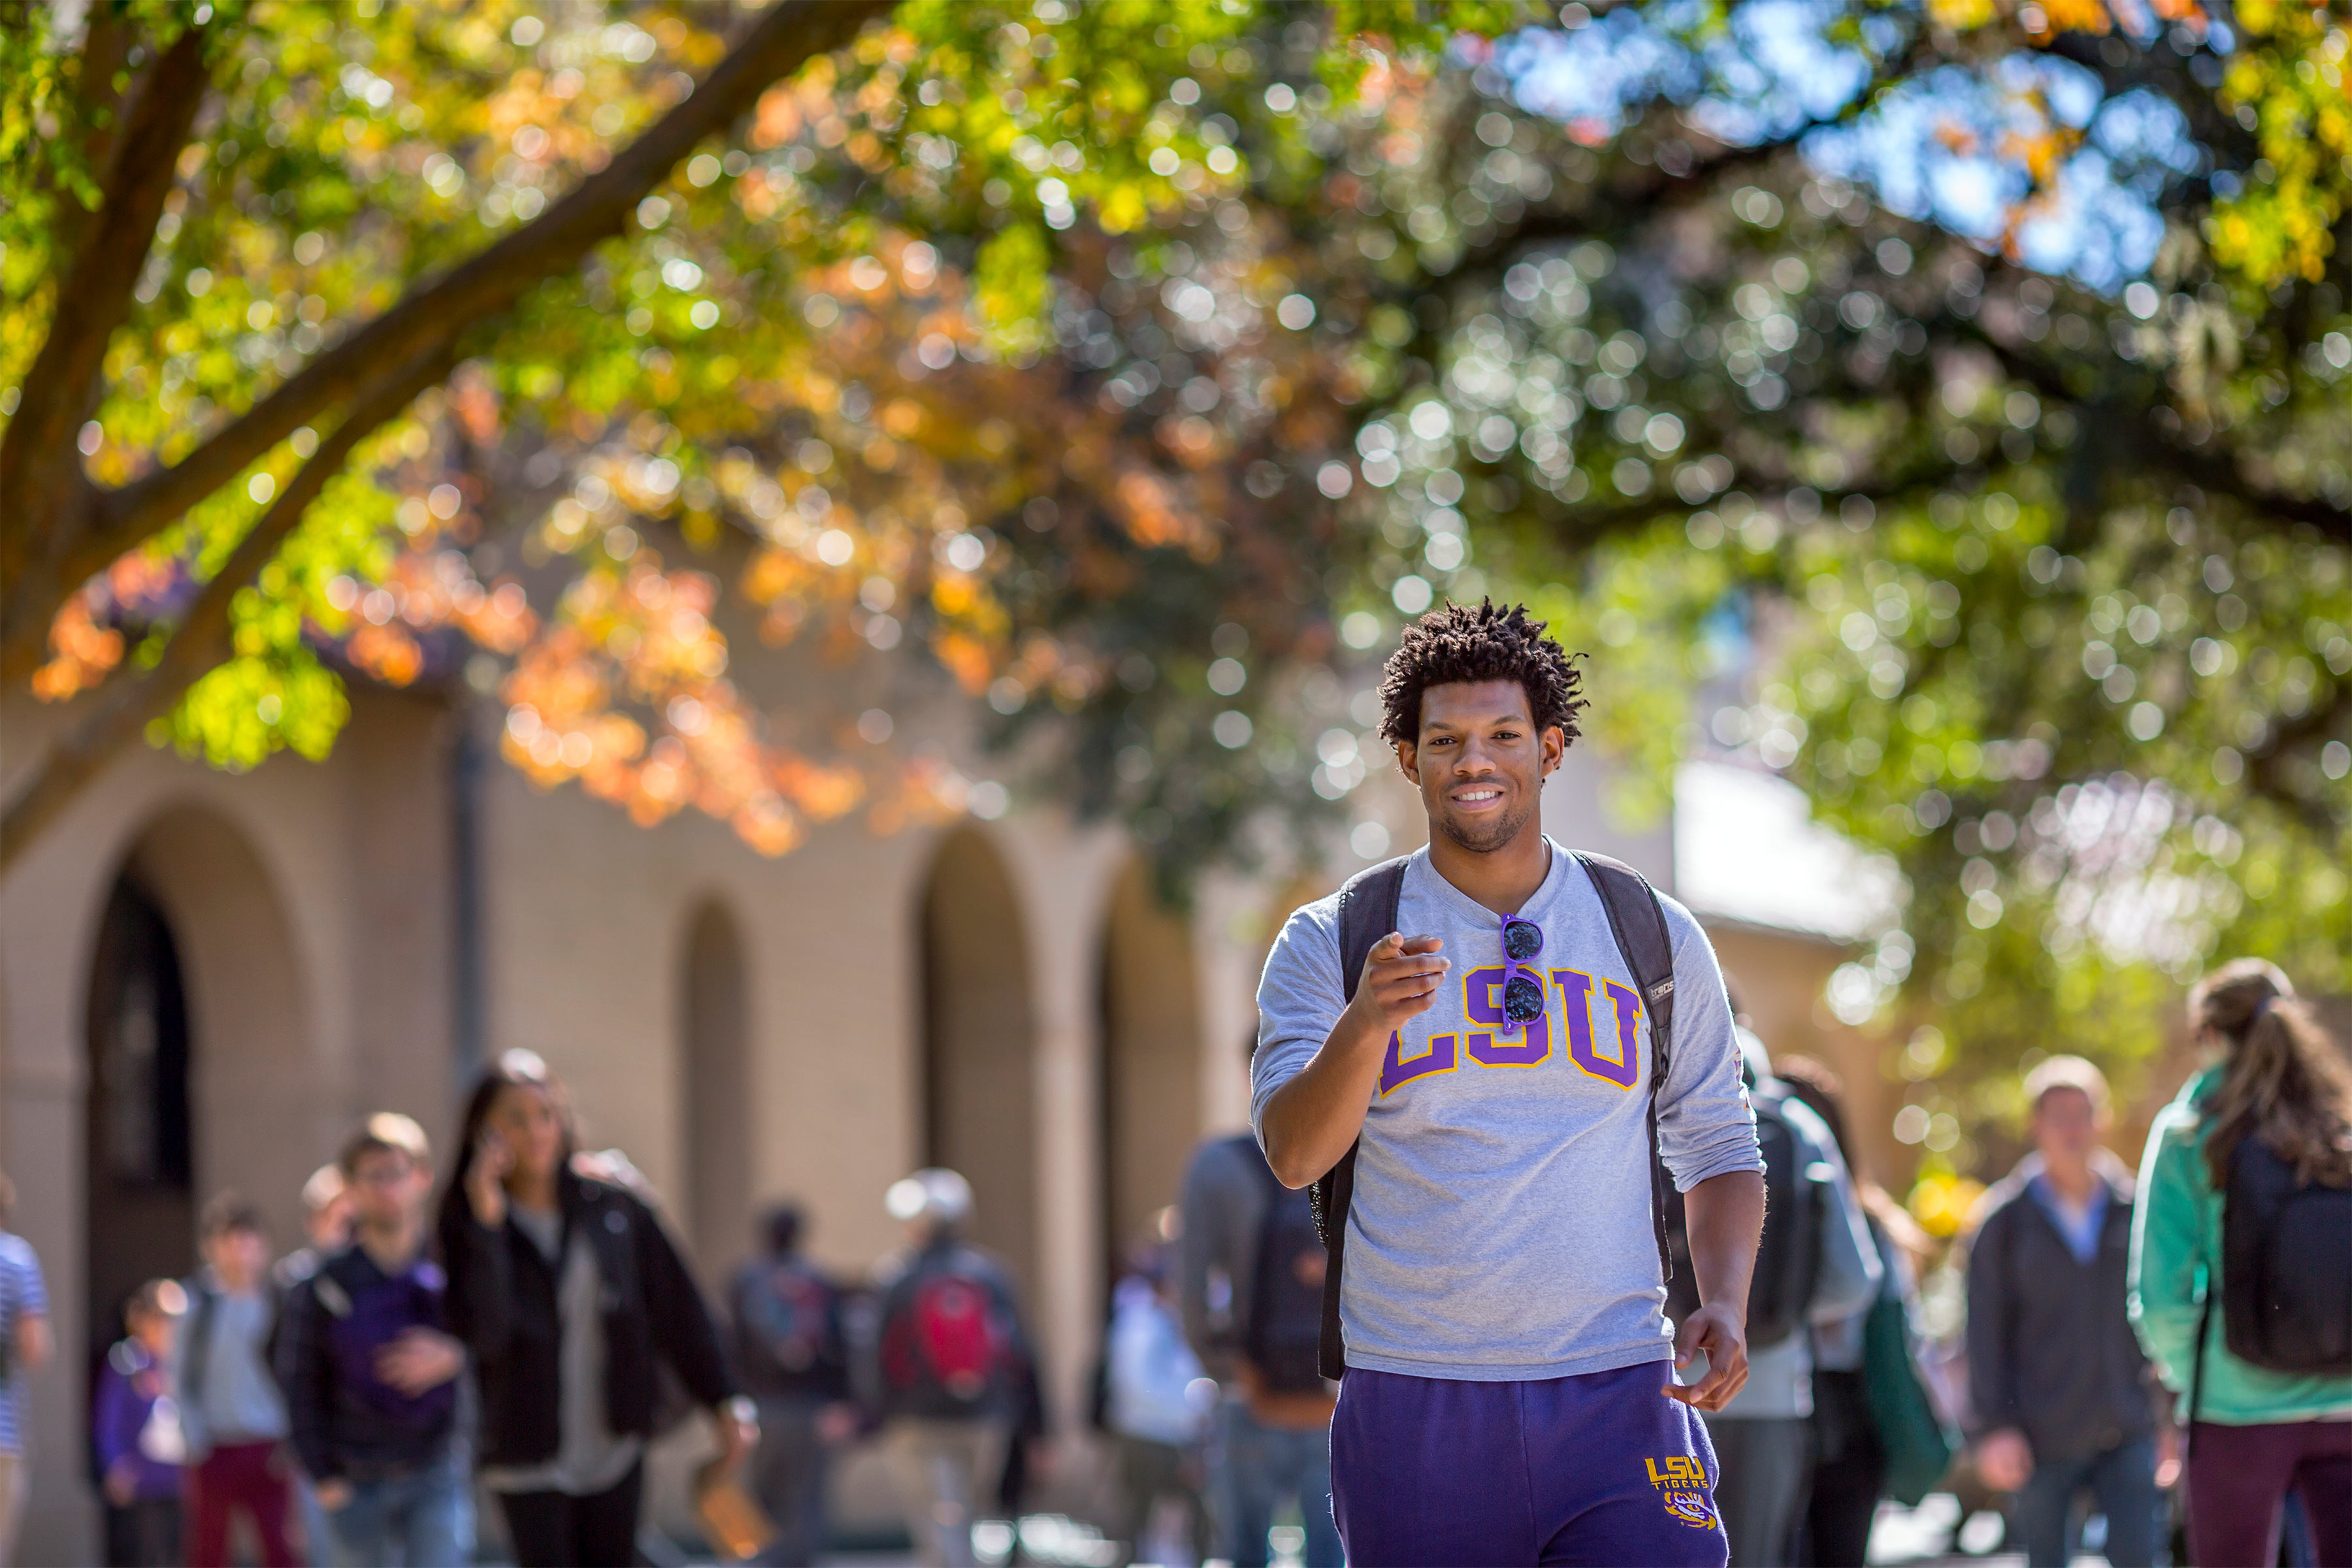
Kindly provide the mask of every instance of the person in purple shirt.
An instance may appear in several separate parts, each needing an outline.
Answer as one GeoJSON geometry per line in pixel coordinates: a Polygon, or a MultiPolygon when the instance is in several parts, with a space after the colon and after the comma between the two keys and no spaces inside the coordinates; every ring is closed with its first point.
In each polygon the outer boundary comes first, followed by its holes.
{"type": "Polygon", "coordinates": [[[124,1309],[127,1337],[111,1347],[100,1373],[91,1429],[104,1498],[107,1562],[110,1568],[164,1568],[180,1563],[182,1465],[186,1451],[166,1365],[176,1318],[185,1310],[185,1294],[175,1280],[150,1280],[131,1297],[124,1309]]]}
{"type": "Polygon", "coordinates": [[[289,1295],[284,1356],[292,1443],[327,1519],[326,1557],[340,1568],[399,1561],[413,1568],[453,1568],[472,1559],[473,1536],[469,1486],[458,1429],[457,1378],[466,1363],[463,1347],[446,1330],[446,1278],[424,1254],[425,1207],[433,1182],[428,1144],[420,1128],[406,1116],[383,1112],[369,1119],[345,1143],[340,1161],[354,1219],[354,1243],[327,1258],[289,1295]]]}

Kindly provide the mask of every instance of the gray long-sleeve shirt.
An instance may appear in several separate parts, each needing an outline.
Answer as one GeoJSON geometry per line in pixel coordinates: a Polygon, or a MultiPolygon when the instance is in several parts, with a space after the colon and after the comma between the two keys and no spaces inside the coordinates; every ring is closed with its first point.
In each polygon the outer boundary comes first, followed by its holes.
{"type": "MultiPolygon", "coordinates": [[[[1522,1026],[1504,1018],[1501,919],[1445,880],[1420,850],[1405,868],[1398,920],[1403,932],[1438,935],[1453,965],[1430,1008],[1394,1035],[1363,1126],[1348,1226],[1340,1316],[1348,1365],[1404,1374],[1475,1381],[1524,1381],[1581,1374],[1671,1359],[1648,1176],[1651,1035],[1645,1008],[1588,872],[1555,844],[1547,878],[1518,912],[1541,929],[1545,943],[1525,969],[1544,988],[1545,1012],[1522,1026]]],[[[1687,910],[1664,899],[1675,977],[1673,1052],[1656,1110],[1663,1157],[1679,1189],[1761,1163],[1723,982],[1709,941],[1687,910]]],[[[1262,1142],[1266,1102],[1319,1052],[1345,1006],[1336,895],[1295,912],[1270,954],[1259,991],[1260,1042],[1253,1065],[1253,1121],[1262,1142]]]]}
{"type": "Polygon", "coordinates": [[[1184,1176],[1180,1202],[1181,1219],[1178,1282],[1181,1311],[1187,1338],[1210,1374],[1226,1382],[1233,1377],[1253,1289],[1259,1235],[1267,1205],[1270,1173],[1253,1135],[1244,1133],[1204,1142],[1197,1149],[1184,1176]]]}

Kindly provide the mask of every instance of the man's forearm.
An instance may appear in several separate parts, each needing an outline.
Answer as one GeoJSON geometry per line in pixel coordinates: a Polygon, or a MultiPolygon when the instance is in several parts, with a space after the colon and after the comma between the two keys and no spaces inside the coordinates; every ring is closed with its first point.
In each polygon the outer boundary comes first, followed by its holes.
{"type": "Polygon", "coordinates": [[[1761,1173],[1741,1170],[1702,1181],[1684,1194],[1689,1247],[1697,1292],[1702,1305],[1726,1304],[1737,1310],[1745,1322],[1749,1288],[1765,1215],[1765,1189],[1761,1173]]]}
{"type": "Polygon", "coordinates": [[[1318,1180],[1339,1162],[1359,1135],[1380,1070],[1385,1041],[1375,1024],[1367,1026],[1352,1008],[1342,1016],[1308,1066],[1269,1098],[1262,1122],[1268,1163],[1284,1185],[1297,1189],[1318,1180]]]}

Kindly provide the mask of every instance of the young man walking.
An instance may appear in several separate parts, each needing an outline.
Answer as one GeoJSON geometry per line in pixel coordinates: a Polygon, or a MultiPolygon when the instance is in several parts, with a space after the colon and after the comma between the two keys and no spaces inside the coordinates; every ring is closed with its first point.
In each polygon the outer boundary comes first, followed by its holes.
{"type": "Polygon", "coordinates": [[[1538,818],[1540,786],[1577,735],[1579,675],[1524,609],[1485,605],[1438,610],[1407,629],[1382,683],[1383,727],[1428,816],[1430,847],[1293,915],[1269,959],[1260,991],[1253,1120],[1275,1173],[1292,1188],[1324,1179],[1344,1373],[1331,1440],[1334,1511],[1352,1564],[1626,1563],[1723,1565],[1726,1541],[1711,1497],[1716,1464],[1698,1411],[1720,1408],[1745,1380],[1744,1302],[1762,1220],[1760,1159],[1720,973],[1704,932],[1678,903],[1651,898],[1624,868],[1588,862],[1545,837],[1538,818]],[[1675,1338],[1664,1323],[1661,1231],[1652,1173],[1653,1123],[1666,1171],[1684,1194],[1699,1307],[1675,1338]],[[1680,1386],[1673,1370],[1704,1353],[1708,1366],[1695,1386],[1680,1386]],[[1670,1054],[1660,1079],[1658,1015],[1671,1007],[1670,1054]],[[1371,942],[1358,895],[1377,900],[1371,942]],[[1369,947],[1358,966],[1341,956],[1352,938],[1369,947]]]}
{"type": "Polygon", "coordinates": [[[268,1349],[280,1303],[269,1279],[270,1241],[260,1209],[233,1194],[222,1194],[207,1204],[200,1219],[199,1242],[205,1267],[184,1284],[190,1306],[182,1321],[174,1361],[187,1462],[184,1476],[188,1568],[227,1568],[232,1514],[245,1512],[253,1524],[266,1568],[289,1568],[298,1560],[287,1530],[291,1497],[284,1445],[288,1431],[285,1402],[270,1368],[268,1349]]]}
{"type": "Polygon", "coordinates": [[[2035,1151],[1984,1195],[1968,1260],[1968,1344],[1971,1402],[1979,1426],[1978,1467],[1990,1487],[2017,1494],[2016,1534],[2031,1568],[2062,1568],[2077,1555],[2074,1500],[2087,1490],[2108,1522],[2103,1555],[2116,1568],[2145,1568],[2159,1555],[2164,1523],[2154,1381],[2128,1318],[2128,1268],[2135,1198],[2133,1175],[2097,1142],[2109,1116],[2107,1085],[2095,1065],[2079,1057],[2058,1055],[2041,1063],[2024,1080],[2035,1151]]]}
{"type": "Polygon", "coordinates": [[[1206,1141],[1195,1151],[1181,1188],[1179,1297],[1188,1338],[1222,1392],[1209,1446],[1209,1477],[1223,1556],[1237,1568],[1265,1568],[1271,1559],[1269,1532],[1279,1501],[1295,1500],[1304,1526],[1303,1568],[1340,1568],[1344,1555],[1330,1510],[1329,1436],[1333,1400],[1318,1359],[1322,1283],[1327,1263],[1305,1194],[1279,1188],[1253,1134],[1206,1141]]]}
{"type": "Polygon", "coordinates": [[[16,1201],[14,1184],[0,1173],[0,1568],[13,1563],[16,1540],[26,1500],[28,1382],[50,1359],[52,1342],[48,1305],[40,1264],[29,1243],[5,1229],[16,1201]]]}
{"type": "Polygon", "coordinates": [[[768,1568],[807,1568],[827,1546],[824,1502],[828,1447],[855,1433],[857,1417],[850,1394],[841,1294],[830,1279],[801,1250],[805,1216],[798,1205],[785,1204],[772,1210],[764,1221],[766,1253],[741,1265],[730,1290],[739,1374],[757,1405],[760,1436],[750,1468],[753,1490],[777,1531],[759,1560],[768,1568]]]}
{"type": "Polygon", "coordinates": [[[907,1227],[908,1246],[877,1270],[882,1299],[877,1352],[882,1445],[898,1490],[919,1562],[928,1568],[973,1568],[976,1560],[971,1531],[982,1501],[1003,1473],[1008,1445],[1015,1439],[1020,1390],[1033,1360],[1011,1275],[1000,1261],[964,1240],[973,1200],[968,1181],[952,1170],[927,1167],[893,1184],[885,1197],[888,1212],[907,1227]]]}
{"type": "Polygon", "coordinates": [[[411,1568],[455,1568],[473,1558],[470,1483],[458,1438],[456,1381],[465,1363],[464,1351],[446,1330],[446,1276],[422,1255],[433,1175],[423,1130],[404,1115],[373,1115],[347,1142],[338,1162],[355,1222],[353,1243],[323,1258],[288,1299],[285,1361],[293,1443],[326,1521],[326,1538],[312,1552],[342,1568],[368,1568],[397,1560],[411,1568]]]}

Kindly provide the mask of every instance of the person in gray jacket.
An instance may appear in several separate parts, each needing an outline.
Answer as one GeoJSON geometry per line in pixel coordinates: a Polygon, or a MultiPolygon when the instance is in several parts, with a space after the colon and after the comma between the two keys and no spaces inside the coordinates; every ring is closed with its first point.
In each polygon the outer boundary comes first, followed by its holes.
{"type": "Polygon", "coordinates": [[[1269,1560],[1269,1528],[1279,1500],[1294,1495],[1303,1518],[1305,1568],[1339,1568],[1344,1554],[1331,1511],[1328,1426],[1333,1400],[1320,1388],[1310,1397],[1271,1395],[1256,1386],[1244,1363],[1247,1315],[1257,1296],[1255,1272],[1269,1209],[1281,1195],[1254,1134],[1205,1141],[1195,1152],[1182,1184],[1177,1288],[1186,1335],[1205,1369],[1220,1384],[1221,1396],[1209,1447],[1211,1494],[1224,1557],[1237,1568],[1264,1568],[1269,1560]]]}
{"type": "Polygon", "coordinates": [[[2126,1314],[2134,1194],[2133,1176],[2096,1139],[2108,1116],[2106,1083],[2095,1066],[2079,1057],[2059,1056],[2042,1062],[2025,1079],[2035,1152],[1984,1195],[1969,1256],[1967,1342],[1979,1469],[1994,1489],[2017,1493],[2015,1529],[2031,1568],[2065,1564],[2074,1557],[2073,1513],[2076,1494],[2088,1489],[2107,1521],[2104,1556],[2117,1568],[2142,1568],[2155,1559],[2160,1541],[2159,1452],[2151,1373],[2126,1314]]]}
{"type": "MultiPolygon", "coordinates": [[[[1809,1500],[1813,1460],[1812,1335],[1801,1331],[1769,1345],[1750,1347],[1748,1383],[1723,1409],[1706,1417],[1722,1471],[1716,1493],[1728,1538],[1730,1568],[1782,1568],[1790,1562],[1794,1534],[1809,1500]]],[[[1822,1185],[1819,1266],[1805,1318],[1812,1325],[1832,1325],[1866,1309],[1880,1289],[1884,1273],[1866,1218],[1835,1138],[1827,1124],[1803,1101],[1780,1093],[1764,1045],[1743,1026],[1738,1034],[1748,1072],[1759,1095],[1772,1095],[1796,1137],[1800,1165],[1822,1185]]]]}

